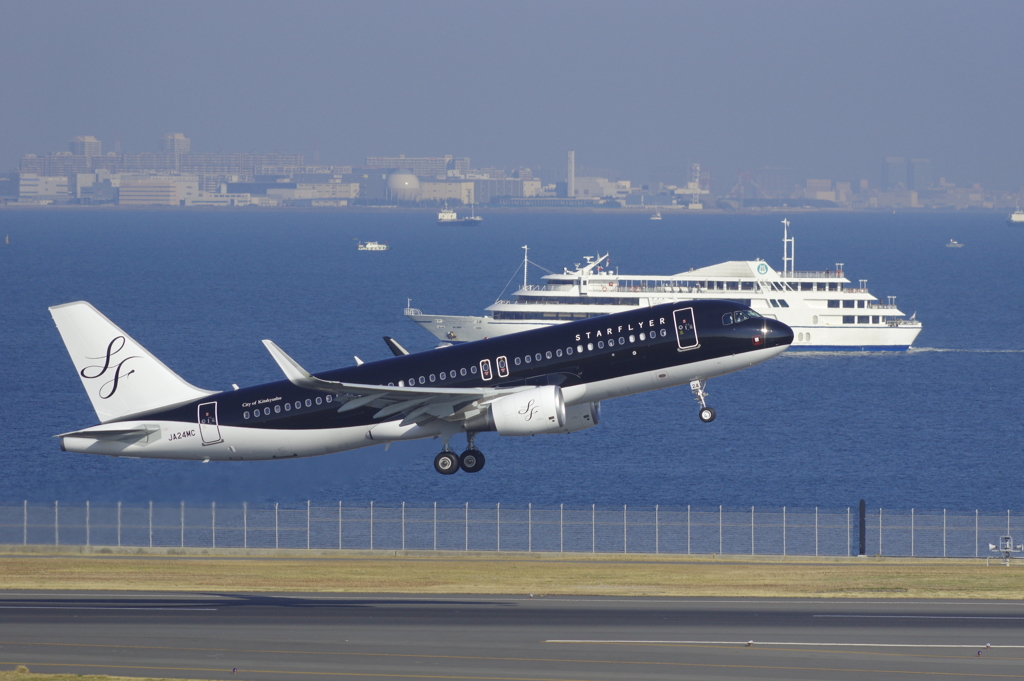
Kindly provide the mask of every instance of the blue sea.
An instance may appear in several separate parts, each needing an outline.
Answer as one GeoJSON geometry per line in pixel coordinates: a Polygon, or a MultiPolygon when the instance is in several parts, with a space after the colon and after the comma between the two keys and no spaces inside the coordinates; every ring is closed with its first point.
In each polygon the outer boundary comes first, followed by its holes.
{"type": "MultiPolygon", "coordinates": [[[[846,508],[864,497],[872,508],[1024,509],[1024,256],[1024,232],[994,213],[815,213],[748,215],[667,215],[658,223],[636,214],[485,213],[481,227],[438,227],[431,212],[329,212],[6,210],[0,211],[0,280],[0,503],[142,502],[332,504],[367,503],[549,505],[777,506],[846,508]],[[282,375],[260,341],[270,338],[312,372],[390,356],[381,336],[392,335],[414,352],[432,348],[436,340],[401,315],[407,299],[427,313],[478,314],[500,294],[522,260],[522,245],[529,245],[531,260],[556,272],[600,251],[625,273],[668,274],[732,259],[763,258],[781,269],[783,216],[791,219],[797,270],[831,269],[839,261],[854,284],[863,278],[876,296],[896,295],[899,306],[925,324],[913,350],[905,353],[787,353],[768,363],[708,382],[717,421],[701,424],[691,393],[684,386],[605,402],[600,426],[571,435],[505,439],[489,432],[477,438],[488,464],[480,474],[439,476],[431,466],[439,441],[404,443],[303,460],[213,463],[118,459],[62,452],[52,435],[96,424],[95,415],[46,308],[55,304],[87,299],[186,380],[209,390],[279,380],[282,375]],[[389,241],[393,250],[380,253],[357,252],[356,240],[389,241]],[[966,244],[959,250],[944,247],[951,238],[966,244]]],[[[533,284],[542,272],[531,266],[533,284]]]]}

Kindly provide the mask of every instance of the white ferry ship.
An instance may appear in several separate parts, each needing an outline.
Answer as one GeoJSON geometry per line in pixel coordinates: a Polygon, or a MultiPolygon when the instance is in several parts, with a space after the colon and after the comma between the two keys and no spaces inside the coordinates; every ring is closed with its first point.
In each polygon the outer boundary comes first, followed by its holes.
{"type": "Polygon", "coordinates": [[[630,275],[604,268],[609,254],[585,257],[586,264],[544,276],[542,285],[528,285],[525,256],[523,286],[513,294],[512,300],[499,300],[487,308],[489,316],[426,315],[416,308],[406,307],[404,314],[443,342],[473,341],[626,310],[676,301],[706,299],[729,299],[748,305],[766,317],[778,319],[793,328],[794,340],[789,351],[905,351],[911,346],[923,327],[913,314],[908,320],[895,304],[895,295],[882,302],[868,292],[866,279],[853,286],[845,276],[841,262],[831,271],[796,271],[793,267],[794,239],[788,235],[789,222],[785,219],[783,271],[777,271],[764,261],[731,261],[667,276],[630,275]]]}
{"type": "Polygon", "coordinates": [[[385,251],[390,249],[390,246],[386,243],[382,244],[375,241],[370,241],[365,244],[361,242],[358,243],[358,251],[385,251]]]}
{"type": "Polygon", "coordinates": [[[1006,222],[1010,226],[1024,226],[1024,211],[1018,206],[1014,212],[1009,215],[1006,222]]]}
{"type": "Polygon", "coordinates": [[[476,225],[482,223],[483,218],[479,216],[475,216],[475,204],[472,205],[471,212],[471,216],[467,216],[459,218],[456,212],[446,206],[439,212],[437,222],[439,225],[458,224],[465,224],[476,225]]]}

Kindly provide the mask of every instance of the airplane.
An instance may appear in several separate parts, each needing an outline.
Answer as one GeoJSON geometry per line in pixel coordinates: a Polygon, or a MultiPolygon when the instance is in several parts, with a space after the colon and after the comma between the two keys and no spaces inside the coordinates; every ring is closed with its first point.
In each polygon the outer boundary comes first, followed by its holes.
{"type": "Polygon", "coordinates": [[[709,300],[670,303],[411,354],[391,338],[384,337],[395,357],[315,374],[308,372],[270,340],[262,341],[287,380],[220,392],[203,390],[186,382],[90,304],[82,300],[48,308],[101,424],[58,435],[62,451],[126,457],[221,461],[269,460],[316,456],[404,440],[440,437],[444,446],[433,462],[440,474],[481,471],[486,457],[475,447],[475,435],[486,430],[509,436],[576,432],[599,424],[602,400],[689,383],[700,405],[699,419],[711,423],[717,414],[706,403],[706,380],[755,365],[782,353],[794,341],[791,328],[736,302],[709,300]],[[451,437],[465,432],[468,447],[460,456],[450,446],[451,437]]]}

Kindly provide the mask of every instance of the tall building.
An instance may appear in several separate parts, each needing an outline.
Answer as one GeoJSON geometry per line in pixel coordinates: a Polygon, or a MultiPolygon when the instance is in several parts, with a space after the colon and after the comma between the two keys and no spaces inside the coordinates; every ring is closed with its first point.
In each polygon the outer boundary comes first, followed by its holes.
{"type": "Polygon", "coordinates": [[[568,151],[567,165],[566,194],[568,198],[575,198],[575,165],[574,150],[568,151]]]}
{"type": "Polygon", "coordinates": [[[470,158],[456,158],[450,155],[442,157],[407,157],[403,155],[398,157],[367,157],[365,168],[369,170],[408,170],[418,177],[429,178],[444,178],[452,174],[456,176],[463,176],[470,171],[470,158]]]}
{"type": "Polygon", "coordinates": [[[899,188],[908,189],[907,164],[905,158],[901,157],[886,157],[882,165],[881,186],[882,191],[887,191],[899,188]]]}
{"type": "Polygon", "coordinates": [[[179,154],[190,152],[190,139],[186,137],[181,133],[167,133],[162,136],[160,143],[161,152],[179,154]]]}
{"type": "Polygon", "coordinates": [[[910,159],[907,165],[907,188],[916,191],[921,191],[930,188],[933,184],[932,172],[930,159],[910,159]]]}
{"type": "Polygon", "coordinates": [[[101,146],[101,142],[93,136],[76,136],[70,142],[69,146],[70,150],[73,155],[90,157],[102,155],[101,146]]]}

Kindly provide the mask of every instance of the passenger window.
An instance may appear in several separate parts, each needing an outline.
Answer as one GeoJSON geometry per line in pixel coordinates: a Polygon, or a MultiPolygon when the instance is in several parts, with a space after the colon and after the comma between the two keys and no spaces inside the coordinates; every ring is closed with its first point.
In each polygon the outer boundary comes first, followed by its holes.
{"type": "Polygon", "coordinates": [[[557,349],[556,352],[556,356],[560,358],[563,354],[563,352],[561,349],[557,349]]]}
{"type": "Polygon", "coordinates": [[[660,330],[660,335],[661,337],[665,337],[667,336],[667,332],[664,328],[660,330]]]}
{"type": "Polygon", "coordinates": [[[445,379],[446,381],[446,372],[443,372],[443,370],[440,374],[440,380],[444,381],[445,379]]]}
{"type": "Polygon", "coordinates": [[[418,380],[420,385],[422,385],[426,383],[425,378],[424,376],[420,376],[418,380]]]}
{"type": "Polygon", "coordinates": [[[281,413],[281,406],[279,405],[275,405],[274,410],[275,413],[281,413]]]}
{"type": "Polygon", "coordinates": [[[416,385],[416,382],[414,378],[410,378],[408,382],[409,386],[412,387],[416,385]]]}
{"type": "Polygon", "coordinates": [[[607,342],[609,347],[613,347],[615,344],[615,340],[610,338],[607,342]]]}
{"type": "Polygon", "coordinates": [[[488,381],[492,379],[491,368],[491,363],[489,359],[485,359],[480,361],[480,366],[481,376],[484,381],[488,381]]]}
{"type": "Polygon", "coordinates": [[[566,353],[567,355],[571,355],[573,352],[573,350],[571,346],[566,348],[566,353]]]}
{"type": "Polygon", "coordinates": [[[245,420],[250,418],[250,414],[249,411],[245,411],[243,415],[245,420]]]}
{"type": "Polygon", "coordinates": [[[506,377],[509,375],[509,371],[507,359],[505,356],[501,356],[496,359],[496,364],[497,370],[499,377],[506,377]]]}
{"type": "Polygon", "coordinates": [[[270,414],[270,407],[265,407],[264,410],[264,414],[269,416],[270,414]]]}
{"type": "Polygon", "coordinates": [[[593,343],[588,343],[587,345],[587,349],[588,351],[592,351],[594,350],[594,346],[593,343]]]}
{"type": "Polygon", "coordinates": [[[321,397],[317,397],[315,400],[315,401],[317,405],[321,405],[322,403],[322,399],[321,397]]]}
{"type": "Polygon", "coordinates": [[[516,357],[514,361],[515,365],[520,366],[522,361],[520,357],[516,357]]]}
{"type": "Polygon", "coordinates": [[[599,349],[603,349],[605,346],[604,341],[598,341],[597,345],[599,349]]]}
{"type": "Polygon", "coordinates": [[[436,374],[430,374],[429,378],[430,382],[436,382],[436,374]]]}
{"type": "Polygon", "coordinates": [[[584,346],[582,345],[578,345],[577,348],[577,352],[582,353],[584,350],[584,346]]]}
{"type": "Polygon", "coordinates": [[[332,402],[333,400],[333,396],[331,395],[327,395],[325,399],[328,404],[332,402]]]}
{"type": "Polygon", "coordinates": [[[285,411],[290,411],[292,407],[291,408],[291,403],[285,403],[284,407],[285,411]]]}
{"type": "Polygon", "coordinates": [[[532,358],[530,355],[526,355],[524,358],[526,363],[528,364],[532,362],[532,358]]]}
{"type": "Polygon", "coordinates": [[[548,360],[552,359],[553,355],[551,351],[546,351],[545,356],[548,360]]]}
{"type": "Polygon", "coordinates": [[[461,376],[465,376],[467,375],[467,371],[466,368],[461,368],[460,370],[460,374],[461,376]]]}
{"type": "Polygon", "coordinates": [[[260,412],[259,409],[257,409],[253,411],[253,416],[254,418],[258,418],[260,416],[260,412]]]}
{"type": "Polygon", "coordinates": [[[301,408],[301,403],[300,401],[296,401],[295,404],[295,409],[297,409],[297,410],[301,408]]]}
{"type": "Polygon", "coordinates": [[[542,356],[540,353],[536,353],[534,357],[535,357],[536,361],[542,361],[542,356]]]}
{"type": "Polygon", "coordinates": [[[630,343],[634,343],[635,341],[635,337],[634,335],[630,335],[629,337],[629,341],[630,343]]]}
{"type": "Polygon", "coordinates": [[[640,333],[639,335],[639,339],[640,341],[644,341],[645,339],[645,333],[640,333]]]}
{"type": "Polygon", "coordinates": [[[312,402],[310,399],[306,399],[305,401],[305,405],[306,407],[310,407],[312,406],[312,402]]]}
{"type": "Polygon", "coordinates": [[[476,373],[477,375],[477,369],[475,365],[470,367],[470,372],[475,375],[476,373]]]}

